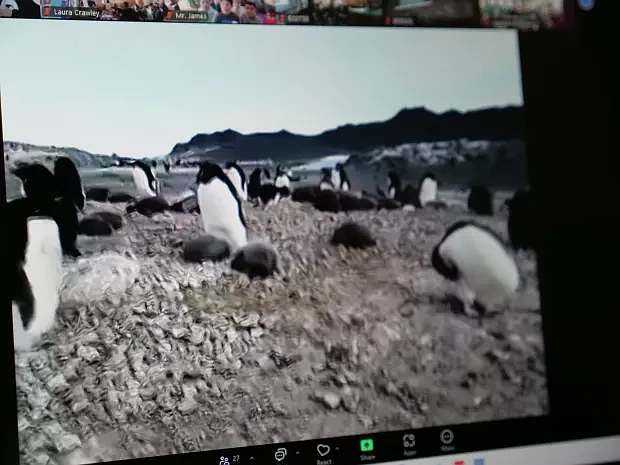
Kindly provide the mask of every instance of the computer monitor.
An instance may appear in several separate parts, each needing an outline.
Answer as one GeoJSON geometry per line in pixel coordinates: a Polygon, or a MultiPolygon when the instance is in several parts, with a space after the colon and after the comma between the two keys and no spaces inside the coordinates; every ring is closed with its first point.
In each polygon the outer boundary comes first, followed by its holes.
{"type": "MultiPolygon", "coordinates": [[[[5,195],[5,256],[12,311],[12,334],[5,323],[5,383],[10,389],[5,415],[5,465],[73,465],[95,463],[260,465],[419,464],[486,465],[528,463],[586,464],[619,461],[618,382],[613,373],[617,315],[609,291],[614,284],[605,266],[615,268],[610,218],[613,182],[606,181],[609,146],[608,76],[591,24],[601,7],[568,10],[548,31],[528,32],[490,27],[521,20],[520,11],[490,11],[488,3],[477,5],[483,28],[318,27],[179,23],[189,7],[153,4],[49,6],[42,2],[43,19],[0,19],[0,99],[5,195]],[[168,19],[169,24],[125,22],[123,18],[168,19]],[[77,17],[106,17],[118,20],[81,22],[77,17]]],[[[431,22],[434,2],[408,2],[431,22]]],[[[264,21],[280,4],[256,6],[264,21]]],[[[211,11],[192,12],[214,21],[211,11]]]]}

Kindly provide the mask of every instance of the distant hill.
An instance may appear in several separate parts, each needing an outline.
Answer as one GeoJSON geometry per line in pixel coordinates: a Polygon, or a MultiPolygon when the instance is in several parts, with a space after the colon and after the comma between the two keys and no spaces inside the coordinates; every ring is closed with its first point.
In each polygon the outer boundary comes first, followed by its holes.
{"type": "Polygon", "coordinates": [[[67,156],[71,158],[79,168],[91,168],[112,166],[114,163],[114,159],[108,155],[98,154],[94,154],[80,149],[69,147],[43,146],[19,142],[5,141],[3,145],[5,157],[11,165],[22,162],[30,162],[37,161],[45,164],[52,163],[55,158],[59,156],[67,156]]]}
{"type": "Polygon", "coordinates": [[[173,162],[184,159],[208,158],[217,161],[223,161],[233,159],[244,161],[263,159],[294,161],[318,157],[337,152],[355,152],[366,151],[381,147],[390,147],[417,142],[455,140],[461,139],[499,141],[522,139],[524,134],[523,107],[509,106],[501,108],[490,108],[466,112],[451,111],[438,114],[421,107],[402,110],[389,120],[355,125],[344,125],[313,136],[298,135],[285,131],[244,135],[232,130],[228,130],[209,134],[198,134],[186,142],[176,144],[169,155],[173,162]]]}

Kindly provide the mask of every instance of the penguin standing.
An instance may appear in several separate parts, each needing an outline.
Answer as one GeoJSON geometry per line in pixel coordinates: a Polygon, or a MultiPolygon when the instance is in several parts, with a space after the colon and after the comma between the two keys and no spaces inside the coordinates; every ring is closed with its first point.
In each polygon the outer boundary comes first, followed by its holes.
{"type": "Polygon", "coordinates": [[[435,202],[437,199],[438,187],[438,183],[436,178],[434,174],[430,172],[426,172],[421,179],[419,187],[419,202],[422,207],[431,202],[435,202]]]}
{"type": "Polygon", "coordinates": [[[343,191],[348,192],[351,188],[351,186],[349,178],[342,163],[338,163],[336,166],[336,171],[338,171],[339,176],[339,183],[338,188],[343,191]]]}
{"type": "Polygon", "coordinates": [[[483,314],[487,311],[488,306],[506,299],[517,290],[520,280],[519,272],[514,259],[508,252],[501,239],[493,231],[486,227],[470,221],[459,221],[448,228],[445,234],[437,246],[432,250],[431,263],[434,269],[445,278],[459,284],[459,296],[464,306],[464,310],[468,315],[483,314]]]}
{"type": "Polygon", "coordinates": [[[41,208],[28,198],[20,198],[7,203],[7,219],[11,227],[8,232],[9,238],[9,292],[11,293],[14,341],[15,350],[27,350],[46,332],[53,326],[60,299],[60,290],[63,276],[62,269],[62,249],[58,224],[47,214],[51,213],[41,208]]]}
{"type": "Polygon", "coordinates": [[[132,173],[135,186],[138,193],[138,198],[145,198],[158,196],[160,191],[159,183],[156,178],[153,171],[149,165],[142,161],[137,161],[133,162],[133,171],[132,173]]]}
{"type": "Polygon", "coordinates": [[[332,170],[328,168],[324,168],[320,171],[322,171],[322,177],[319,184],[319,190],[334,190],[338,187],[333,182],[332,170]]]}
{"type": "Polygon", "coordinates": [[[245,173],[241,167],[235,162],[230,161],[226,163],[224,171],[229,178],[236,189],[239,197],[243,201],[247,200],[247,192],[246,177],[245,173]]]}
{"type": "Polygon", "coordinates": [[[209,234],[225,240],[229,243],[233,251],[247,244],[247,226],[244,216],[241,202],[236,189],[224,171],[216,164],[207,161],[201,164],[197,179],[197,195],[204,231],[209,234]]]}
{"type": "Polygon", "coordinates": [[[275,186],[279,188],[286,187],[290,189],[291,181],[289,175],[290,173],[285,171],[281,165],[278,165],[276,169],[275,182],[275,186]]]}

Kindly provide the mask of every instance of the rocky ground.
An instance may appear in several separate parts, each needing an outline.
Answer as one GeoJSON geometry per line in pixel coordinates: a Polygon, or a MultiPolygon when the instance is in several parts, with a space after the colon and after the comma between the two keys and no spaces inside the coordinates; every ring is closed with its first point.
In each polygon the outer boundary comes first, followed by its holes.
{"type": "MultiPolygon", "coordinates": [[[[544,414],[547,410],[540,311],[533,255],[520,254],[517,258],[524,280],[518,295],[481,321],[454,312],[445,298],[451,287],[430,268],[429,253],[451,223],[471,216],[455,206],[448,211],[389,211],[330,214],[287,200],[267,210],[246,206],[251,237],[273,243],[280,254],[282,274],[257,282],[230,270],[227,263],[198,265],[183,263],[180,245],[201,232],[198,215],[165,213],[152,219],[131,215],[123,229],[111,238],[80,238],[79,245],[86,257],[66,264],[67,274],[57,326],[34,352],[16,355],[21,463],[34,465],[79,463],[332,436],[544,414]],[[362,252],[329,245],[333,230],[349,218],[369,227],[379,244],[362,252]]],[[[480,220],[504,235],[505,216],[480,220]]],[[[114,207],[90,203],[89,210],[114,207]]]]}

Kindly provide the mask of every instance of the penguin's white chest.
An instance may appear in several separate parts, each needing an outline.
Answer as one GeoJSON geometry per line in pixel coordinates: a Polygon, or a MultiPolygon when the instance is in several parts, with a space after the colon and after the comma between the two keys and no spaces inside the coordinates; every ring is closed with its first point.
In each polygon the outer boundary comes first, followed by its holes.
{"type": "Polygon", "coordinates": [[[235,188],[239,197],[243,200],[245,200],[245,190],[242,184],[242,179],[237,169],[233,168],[229,168],[226,172],[226,174],[235,188]]]}
{"type": "Polygon", "coordinates": [[[340,189],[341,180],[340,173],[336,170],[332,170],[331,175],[331,181],[335,189],[340,189]]]}
{"type": "Polygon", "coordinates": [[[422,206],[437,199],[437,182],[429,178],[425,178],[420,187],[419,199],[422,206]]]}
{"type": "Polygon", "coordinates": [[[149,184],[148,178],[145,172],[138,168],[134,168],[133,173],[133,178],[136,189],[140,198],[149,197],[153,197],[158,194],[153,190],[149,184]]]}
{"type": "Polygon", "coordinates": [[[58,227],[55,221],[50,219],[35,218],[28,220],[28,241],[23,268],[30,284],[34,306],[34,314],[28,326],[25,330],[17,307],[13,304],[14,338],[15,349],[22,350],[27,349],[43,334],[53,326],[60,299],[60,291],[63,276],[62,269],[62,251],[60,243],[58,227]]]}
{"type": "Polygon", "coordinates": [[[225,183],[219,179],[213,179],[205,184],[199,184],[197,191],[198,204],[200,208],[203,225],[205,232],[222,238],[228,241],[234,249],[245,246],[247,242],[247,233],[239,215],[239,204],[225,183]]]}
{"type": "Polygon", "coordinates": [[[275,186],[279,188],[284,187],[290,188],[290,180],[288,176],[284,174],[278,176],[275,181],[275,186]]]}

